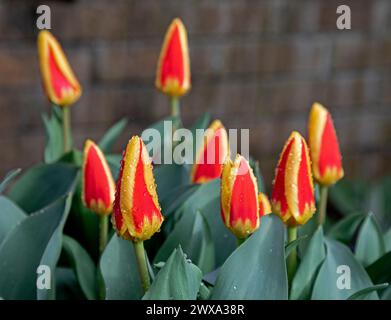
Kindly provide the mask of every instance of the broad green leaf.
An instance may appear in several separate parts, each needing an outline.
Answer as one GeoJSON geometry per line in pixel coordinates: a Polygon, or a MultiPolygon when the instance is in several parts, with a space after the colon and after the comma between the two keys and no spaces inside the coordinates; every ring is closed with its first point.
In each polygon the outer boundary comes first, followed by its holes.
{"type": "Polygon", "coordinates": [[[391,280],[391,252],[389,252],[384,255],[368,266],[366,269],[369,275],[373,282],[374,283],[390,282],[391,280]]]}
{"type": "Polygon", "coordinates": [[[11,170],[11,171],[7,173],[3,179],[4,180],[0,182],[0,195],[6,189],[8,185],[21,171],[21,169],[19,168],[17,169],[11,170]]]}
{"type": "Polygon", "coordinates": [[[315,214],[307,223],[303,225],[298,227],[298,237],[300,238],[305,236],[307,238],[305,238],[301,241],[300,242],[298,246],[298,252],[300,257],[304,256],[307,249],[311,240],[311,238],[316,231],[318,227],[317,217],[316,212],[315,214]]]}
{"type": "Polygon", "coordinates": [[[74,165],[80,168],[82,167],[83,161],[83,154],[81,151],[74,149],[62,155],[58,160],[58,162],[62,162],[74,165]]]}
{"type": "Polygon", "coordinates": [[[181,186],[188,185],[189,181],[189,177],[187,172],[184,166],[179,165],[175,164],[163,164],[154,167],[154,174],[155,180],[157,187],[157,191],[159,199],[163,199],[170,195],[176,189],[181,186]]]}
{"type": "Polygon", "coordinates": [[[56,300],[84,300],[84,295],[79,285],[78,281],[74,272],[71,268],[57,267],[55,271],[55,280],[56,290],[55,288],[56,296],[56,300]]]}
{"type": "Polygon", "coordinates": [[[109,152],[110,152],[112,148],[116,141],[122,133],[124,130],[127,124],[127,120],[125,119],[121,119],[121,120],[115,123],[105,134],[100,140],[98,144],[104,153],[109,152]]]}
{"type": "Polygon", "coordinates": [[[15,183],[9,191],[9,198],[19,205],[22,209],[28,213],[34,212],[47,206],[59,198],[72,191],[74,186],[74,181],[78,171],[77,167],[63,163],[57,163],[55,164],[42,164],[34,167],[24,173],[15,183]]]}
{"type": "Polygon", "coordinates": [[[180,186],[177,188],[173,189],[171,193],[164,198],[159,200],[162,210],[162,214],[166,217],[170,216],[173,213],[191,196],[193,195],[200,185],[192,184],[180,186]]]}
{"type": "Polygon", "coordinates": [[[170,234],[159,250],[154,260],[155,262],[166,261],[174,250],[180,245],[187,254],[190,259],[205,273],[212,271],[214,267],[214,263],[215,255],[213,242],[210,229],[206,221],[201,212],[197,211],[196,213],[188,212],[184,214],[175,226],[174,230],[170,234]]]}
{"type": "MultiPolygon", "coordinates": [[[[344,300],[360,290],[373,286],[372,282],[365,270],[355,258],[348,247],[341,243],[331,239],[326,239],[326,257],[321,266],[314,284],[311,300],[344,300]]],[[[372,292],[365,297],[367,299],[378,299],[378,296],[376,292],[372,292]]]]}
{"type": "Polygon", "coordinates": [[[391,226],[391,176],[382,179],[371,191],[369,195],[369,207],[371,211],[373,211],[376,218],[382,231],[388,230],[391,226]]]}
{"type": "Polygon", "coordinates": [[[365,217],[365,215],[360,213],[350,214],[345,217],[332,226],[330,230],[328,231],[327,236],[348,245],[351,244],[356,234],[358,229],[365,217]]]}
{"type": "MultiPolygon", "coordinates": [[[[47,114],[42,114],[42,118],[46,132],[47,142],[45,148],[44,155],[44,159],[45,163],[52,163],[58,160],[62,156],[63,152],[63,139],[62,120],[61,111],[54,109],[51,116],[45,115],[47,114]]],[[[54,108],[59,108],[58,106],[54,108]]]]}
{"type": "Polygon", "coordinates": [[[69,262],[76,275],[81,288],[86,297],[90,300],[96,299],[96,286],[95,282],[96,276],[96,268],[91,258],[84,248],[75,240],[72,238],[64,235],[63,240],[63,248],[69,262]]]}
{"type": "Polygon", "coordinates": [[[215,286],[212,293],[212,299],[235,300],[247,299],[262,300],[283,300],[288,299],[288,287],[284,249],[284,228],[283,224],[279,218],[273,215],[267,215],[261,218],[260,228],[229,256],[219,272],[215,286]]]}
{"type": "Polygon", "coordinates": [[[104,251],[99,264],[105,285],[106,291],[106,300],[136,300],[142,298],[142,289],[140,281],[136,259],[132,242],[124,240],[116,235],[114,235],[109,242],[104,251]]]}
{"type": "Polygon", "coordinates": [[[360,212],[365,211],[367,207],[366,196],[368,194],[369,188],[368,183],[363,181],[352,181],[344,178],[335,185],[329,188],[329,199],[338,210],[344,215],[349,214],[353,212],[360,212]]]}
{"type": "Polygon", "coordinates": [[[319,227],[310,240],[307,248],[299,266],[292,282],[292,286],[290,292],[290,299],[293,300],[303,299],[306,300],[310,298],[313,285],[317,275],[319,268],[321,264],[324,260],[326,255],[324,241],[323,232],[322,227],[319,227]]]}
{"type": "Polygon", "coordinates": [[[70,206],[70,196],[64,196],[53,203],[49,206],[23,219],[8,235],[2,243],[0,247],[0,295],[6,299],[20,299],[53,298],[54,294],[54,283],[53,283],[55,267],[61,251],[61,237],[57,235],[64,225],[70,206]],[[37,269],[39,265],[46,265],[51,269],[51,290],[41,289],[37,289],[37,269]]]}
{"type": "Polygon", "coordinates": [[[391,250],[391,229],[390,229],[384,234],[383,239],[384,237],[385,248],[386,252],[390,252],[391,250]]]}
{"type": "Polygon", "coordinates": [[[196,298],[201,284],[202,274],[201,270],[187,259],[180,246],[174,250],[161,270],[160,270],[150,288],[144,296],[142,300],[195,300],[196,298]]]}
{"type": "Polygon", "coordinates": [[[382,291],[380,295],[381,295],[381,299],[384,300],[391,300],[391,287],[390,285],[383,291],[382,291]]]}
{"type": "Polygon", "coordinates": [[[356,242],[355,255],[358,261],[365,267],[369,265],[382,256],[385,252],[385,246],[383,237],[377,224],[372,214],[369,214],[364,221],[359,231],[358,237],[356,242]]]}
{"type": "Polygon", "coordinates": [[[299,237],[293,241],[285,245],[285,257],[287,258],[293,250],[297,248],[301,241],[302,241],[307,238],[307,235],[306,235],[299,237]]]}
{"type": "Polygon", "coordinates": [[[348,298],[347,300],[356,300],[365,299],[365,298],[369,293],[378,291],[387,288],[389,284],[387,283],[382,283],[384,284],[380,284],[369,287],[361,290],[355,293],[349,297],[348,298]]]}
{"type": "Polygon", "coordinates": [[[0,245],[8,233],[10,233],[13,228],[18,224],[25,218],[26,218],[26,214],[16,205],[12,201],[5,197],[0,195],[0,245]]]}

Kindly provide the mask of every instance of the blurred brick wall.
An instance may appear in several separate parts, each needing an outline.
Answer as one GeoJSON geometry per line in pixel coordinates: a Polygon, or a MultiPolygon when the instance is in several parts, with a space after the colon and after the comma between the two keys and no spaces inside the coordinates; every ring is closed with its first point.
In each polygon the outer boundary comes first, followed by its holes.
{"type": "MultiPolygon", "coordinates": [[[[391,72],[391,0],[266,0],[262,1],[214,0],[138,0],[64,0],[60,1],[43,1],[52,8],[52,31],[59,38],[83,86],[83,98],[73,107],[73,124],[77,147],[81,147],[86,137],[99,138],[107,128],[117,120],[125,116],[130,120],[129,129],[117,145],[117,151],[122,148],[130,134],[138,133],[149,124],[168,114],[169,110],[166,99],[154,89],[154,73],[163,35],[171,19],[177,15],[182,18],[189,31],[193,90],[182,100],[182,111],[185,124],[189,124],[205,111],[210,110],[214,117],[220,118],[228,128],[250,128],[250,152],[259,160],[266,179],[270,183],[279,152],[290,132],[295,128],[306,135],[306,122],[311,103],[315,100],[322,102],[332,111],[341,143],[347,175],[373,179],[391,170],[391,72]],[[336,27],[336,7],[341,4],[348,4],[352,11],[352,31],[339,31],[336,27]]],[[[12,168],[28,166],[41,160],[45,139],[40,113],[50,109],[41,89],[37,61],[36,46],[35,11],[39,1],[3,1],[0,7],[0,175],[12,168]]]]}

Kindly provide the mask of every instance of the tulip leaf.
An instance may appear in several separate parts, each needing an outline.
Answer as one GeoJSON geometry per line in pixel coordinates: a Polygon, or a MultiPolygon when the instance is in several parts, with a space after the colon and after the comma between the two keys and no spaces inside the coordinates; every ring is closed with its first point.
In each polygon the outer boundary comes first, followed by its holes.
{"type": "Polygon", "coordinates": [[[105,284],[106,294],[106,300],[136,300],[142,298],[142,289],[140,281],[136,259],[132,242],[123,239],[114,234],[103,252],[99,265],[101,273],[105,284]]]}
{"type": "Polygon", "coordinates": [[[41,164],[32,168],[24,173],[15,183],[10,190],[8,194],[10,199],[12,200],[28,213],[34,212],[47,206],[59,198],[72,191],[74,187],[74,183],[78,170],[75,166],[63,163],[57,163],[55,164],[41,164]]]}
{"type": "Polygon", "coordinates": [[[327,233],[328,237],[332,238],[341,242],[348,245],[351,244],[356,234],[358,229],[365,217],[365,215],[361,213],[356,213],[354,214],[350,214],[345,217],[339,221],[334,225],[331,228],[327,233]]]}
{"type": "Polygon", "coordinates": [[[297,248],[301,241],[302,241],[308,237],[307,235],[306,235],[298,237],[296,240],[295,240],[285,245],[285,257],[287,258],[293,250],[297,248]]]}
{"type": "Polygon", "coordinates": [[[117,122],[111,127],[109,129],[100,140],[98,143],[99,146],[102,151],[102,152],[107,153],[105,152],[110,152],[112,148],[116,141],[122,133],[127,125],[127,121],[124,117],[124,119],[122,119],[117,122]]]}
{"type": "Polygon", "coordinates": [[[360,290],[349,297],[348,296],[347,300],[359,300],[364,298],[370,293],[387,288],[390,285],[387,283],[384,283],[376,285],[360,290]]]}
{"type": "Polygon", "coordinates": [[[159,199],[163,199],[171,195],[174,190],[181,186],[188,185],[189,183],[189,177],[187,172],[184,166],[179,165],[175,164],[162,164],[154,168],[154,174],[155,180],[157,187],[157,191],[159,199]]]}
{"type": "Polygon", "coordinates": [[[173,251],[163,267],[158,273],[150,288],[143,297],[143,300],[195,300],[196,298],[201,284],[202,274],[201,270],[187,259],[180,246],[173,251]]]}
{"type": "Polygon", "coordinates": [[[197,189],[198,189],[199,185],[190,184],[186,185],[180,186],[179,187],[172,190],[171,194],[167,195],[164,199],[159,199],[162,210],[162,214],[166,217],[170,216],[173,213],[191,196],[194,194],[197,189]]]}
{"type": "Polygon", "coordinates": [[[301,262],[293,279],[291,288],[290,293],[290,300],[306,300],[310,298],[313,285],[317,275],[320,266],[324,260],[326,255],[324,242],[323,231],[322,227],[319,227],[315,233],[314,233],[309,242],[308,247],[303,256],[301,262]]]}
{"type": "Polygon", "coordinates": [[[372,214],[369,214],[364,221],[360,228],[356,244],[355,253],[357,260],[361,262],[364,267],[369,265],[382,256],[385,252],[385,246],[383,237],[377,224],[372,214]]]}
{"type": "Polygon", "coordinates": [[[200,211],[194,213],[190,212],[183,214],[181,218],[175,226],[175,227],[161,247],[156,256],[154,261],[157,262],[167,260],[172,252],[180,245],[187,254],[190,259],[205,273],[212,271],[214,267],[214,261],[215,255],[213,242],[210,229],[206,220],[200,211]]]}
{"type": "MultiPolygon", "coordinates": [[[[326,246],[326,257],[321,266],[314,284],[311,300],[344,300],[360,290],[373,286],[372,282],[365,270],[346,246],[338,241],[326,238],[325,242],[326,246]]],[[[367,299],[378,299],[378,295],[376,292],[372,292],[365,297],[367,299]]]]}
{"type": "Polygon", "coordinates": [[[62,156],[64,147],[63,146],[64,142],[63,141],[62,118],[60,110],[55,110],[60,107],[54,107],[51,117],[45,114],[42,114],[42,118],[44,125],[46,131],[47,141],[44,153],[44,159],[45,163],[51,163],[55,162],[62,156]]]}
{"type": "Polygon", "coordinates": [[[317,218],[316,213],[307,223],[298,227],[298,237],[300,238],[306,236],[298,245],[298,252],[300,257],[303,257],[308,247],[312,237],[316,231],[318,227],[317,218]]]}
{"type": "Polygon", "coordinates": [[[96,268],[91,258],[84,248],[75,240],[73,238],[64,235],[63,240],[63,249],[66,256],[70,264],[76,275],[81,288],[85,296],[90,300],[96,299],[96,288],[95,284],[96,274],[96,268]]]}
{"type": "Polygon", "coordinates": [[[61,249],[62,232],[70,207],[70,194],[59,199],[50,205],[37,212],[34,213],[22,220],[9,234],[0,246],[0,295],[6,299],[49,299],[54,298],[54,273],[56,264],[60,255],[61,249]],[[40,283],[39,276],[43,276],[42,282],[47,285],[50,280],[50,289],[37,289],[37,283],[40,283]],[[39,270],[37,266],[45,266],[49,269],[43,273],[37,274],[39,270]],[[48,280],[46,276],[50,277],[48,280]]]}
{"type": "Polygon", "coordinates": [[[391,176],[387,176],[381,180],[378,184],[374,186],[369,194],[368,207],[373,211],[376,218],[379,223],[379,227],[384,231],[390,228],[391,226],[391,176]]]}
{"type": "Polygon", "coordinates": [[[14,227],[18,225],[25,217],[26,219],[26,214],[15,204],[12,201],[5,197],[0,195],[0,245],[4,239],[5,239],[6,235],[10,233],[14,227]]]}
{"type": "Polygon", "coordinates": [[[74,149],[62,155],[58,160],[58,162],[62,162],[75,165],[76,166],[80,168],[81,166],[82,168],[83,160],[83,154],[81,151],[74,149]]]}
{"type": "Polygon", "coordinates": [[[369,275],[374,283],[389,282],[391,281],[391,252],[388,252],[368,266],[366,269],[369,275]]]}
{"type": "Polygon", "coordinates": [[[21,170],[19,167],[18,169],[14,169],[7,173],[3,180],[3,181],[0,182],[0,194],[7,188],[9,184],[21,171],[21,170]]]}
{"type": "Polygon", "coordinates": [[[390,252],[391,250],[391,229],[390,229],[384,234],[383,239],[384,237],[385,248],[386,252],[390,252]]]}
{"type": "Polygon", "coordinates": [[[55,271],[55,275],[56,289],[55,288],[56,296],[56,300],[80,300],[85,299],[83,292],[82,292],[74,271],[70,268],[61,267],[57,267],[55,271]]]}
{"type": "Polygon", "coordinates": [[[285,232],[283,224],[279,218],[274,215],[266,215],[261,218],[260,228],[229,256],[219,272],[211,299],[234,300],[248,299],[259,300],[283,300],[288,299],[288,285],[284,249],[284,238],[285,232]]]}

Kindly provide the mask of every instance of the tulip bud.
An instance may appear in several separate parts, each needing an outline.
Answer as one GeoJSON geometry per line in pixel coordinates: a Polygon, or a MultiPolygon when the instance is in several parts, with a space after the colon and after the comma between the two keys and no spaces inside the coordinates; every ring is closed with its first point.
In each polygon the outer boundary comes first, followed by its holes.
{"type": "Polygon", "coordinates": [[[294,131],[289,138],[284,147],[279,160],[275,173],[275,178],[273,182],[272,199],[272,204],[273,212],[280,216],[283,221],[289,226],[293,226],[305,224],[312,216],[315,211],[314,191],[310,166],[310,162],[307,145],[304,139],[299,133],[294,131]]]}
{"type": "Polygon", "coordinates": [[[114,226],[119,236],[132,241],[143,241],[149,239],[153,234],[159,230],[163,220],[156,190],[155,180],[154,180],[152,163],[146,148],[141,138],[137,136],[133,136],[129,142],[123,155],[119,174],[117,182],[117,187],[114,204],[114,208],[112,217],[114,226]]]}
{"type": "Polygon", "coordinates": [[[196,155],[194,164],[191,173],[191,181],[194,183],[203,183],[219,177],[221,176],[222,168],[225,160],[229,155],[229,146],[227,133],[225,128],[219,120],[215,120],[206,131],[204,136],[204,140],[199,149],[196,155]]]}
{"type": "Polygon", "coordinates": [[[189,91],[191,86],[190,79],[190,61],[188,47],[187,32],[185,27],[180,19],[176,18],[171,23],[165,36],[158,62],[155,84],[157,88],[167,95],[175,97],[179,97],[185,94],[189,91]]]}
{"type": "Polygon", "coordinates": [[[261,217],[265,215],[269,214],[272,212],[270,203],[268,198],[265,193],[260,192],[258,195],[259,209],[259,216],[261,217]]]}
{"type": "Polygon", "coordinates": [[[109,215],[112,211],[115,192],[115,184],[109,167],[102,152],[96,144],[90,140],[87,140],[84,147],[83,167],[82,186],[83,184],[82,193],[82,199],[85,206],[92,211],[99,215],[109,215]]]}
{"type": "Polygon", "coordinates": [[[234,162],[228,158],[223,167],[221,182],[221,214],[225,226],[233,232],[237,238],[245,238],[259,227],[260,219],[259,214],[258,189],[256,179],[248,162],[243,156],[237,155],[234,162]]]}
{"type": "Polygon", "coordinates": [[[45,30],[39,32],[38,39],[38,50],[41,74],[43,81],[43,86],[48,99],[54,104],[61,106],[66,106],[72,104],[78,100],[81,95],[81,87],[69,64],[65,55],[60,45],[50,32],[45,30]]]}
{"type": "Polygon", "coordinates": [[[327,186],[335,183],[343,177],[344,173],[338,141],[336,133],[331,116],[327,109],[318,103],[314,103],[311,110],[310,114],[308,127],[309,137],[309,144],[314,178],[322,185],[327,186]]]}

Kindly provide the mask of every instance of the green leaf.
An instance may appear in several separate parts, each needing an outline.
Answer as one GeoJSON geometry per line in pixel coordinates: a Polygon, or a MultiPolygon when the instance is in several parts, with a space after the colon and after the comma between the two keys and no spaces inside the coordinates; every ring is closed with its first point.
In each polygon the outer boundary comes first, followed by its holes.
{"type": "Polygon", "coordinates": [[[302,237],[307,236],[299,243],[298,248],[298,252],[300,257],[303,257],[308,247],[312,237],[318,228],[317,216],[315,212],[315,215],[305,224],[298,227],[298,237],[302,237]]]}
{"type": "Polygon", "coordinates": [[[127,120],[124,118],[119,121],[112,126],[105,134],[100,140],[98,144],[104,153],[109,152],[110,152],[114,144],[124,130],[127,124],[127,120]]]}
{"type": "Polygon", "coordinates": [[[26,218],[26,214],[16,205],[12,201],[5,197],[0,195],[0,245],[8,233],[25,218],[26,218]]]}
{"type": "Polygon", "coordinates": [[[261,171],[259,165],[259,161],[254,160],[250,158],[250,165],[252,168],[255,176],[257,180],[258,187],[258,191],[261,192],[265,193],[266,188],[265,190],[263,175],[262,177],[261,171]]]}
{"type": "Polygon", "coordinates": [[[158,252],[154,260],[156,263],[160,261],[166,261],[174,250],[180,245],[187,254],[190,259],[205,273],[212,271],[214,267],[214,261],[215,255],[213,242],[210,229],[206,221],[201,212],[197,211],[195,214],[188,212],[183,215],[158,252]]]}
{"type": "Polygon", "coordinates": [[[189,177],[187,172],[184,166],[179,165],[175,164],[162,164],[154,168],[154,175],[157,188],[158,197],[162,200],[171,195],[174,190],[181,186],[189,185],[189,177]]]}
{"type": "Polygon", "coordinates": [[[381,293],[381,299],[384,300],[391,300],[391,287],[390,285],[382,292],[381,293]]]}
{"type": "Polygon", "coordinates": [[[279,218],[274,215],[267,215],[261,218],[260,228],[232,253],[223,265],[218,275],[216,283],[212,293],[212,299],[235,300],[247,299],[262,300],[282,300],[288,298],[288,287],[284,249],[284,238],[285,232],[283,224],[279,218]]]}
{"type": "MultiPolygon", "coordinates": [[[[42,114],[42,118],[44,125],[46,131],[47,141],[44,153],[44,159],[45,163],[51,163],[55,162],[62,156],[63,152],[63,141],[62,120],[61,111],[59,110],[53,109],[52,115],[50,117],[46,114],[42,114]]],[[[60,107],[53,107],[56,108],[60,107]]]]}
{"type": "Polygon", "coordinates": [[[79,170],[74,166],[62,163],[57,163],[55,164],[42,164],[34,167],[24,173],[16,182],[9,191],[9,198],[19,205],[22,209],[28,213],[34,212],[44,207],[73,190],[75,178],[79,170]]]}
{"type": "Polygon", "coordinates": [[[359,231],[355,251],[355,255],[358,261],[360,261],[364,267],[369,265],[382,256],[385,252],[385,246],[383,237],[377,224],[372,214],[369,214],[364,221],[359,231]]]}
{"type": "Polygon", "coordinates": [[[166,262],[163,268],[160,270],[150,288],[144,296],[142,300],[195,300],[196,298],[201,284],[202,274],[201,270],[195,265],[188,261],[180,246],[176,249],[175,249],[166,262]]]}
{"type": "Polygon", "coordinates": [[[80,168],[82,167],[83,161],[83,154],[81,151],[74,149],[62,155],[58,160],[58,162],[62,162],[75,165],[76,166],[80,168]]]}
{"type": "Polygon", "coordinates": [[[70,195],[60,198],[49,206],[25,218],[13,229],[0,246],[0,295],[6,299],[29,299],[54,298],[54,270],[60,254],[61,249],[62,229],[66,219],[70,206],[70,195]],[[37,269],[39,265],[45,265],[49,267],[51,271],[51,289],[37,289],[37,269]]]}
{"type": "Polygon", "coordinates": [[[307,238],[307,235],[306,235],[299,237],[295,240],[287,244],[286,243],[285,250],[285,257],[287,258],[293,250],[297,248],[301,241],[302,241],[307,238]]]}
{"type": "Polygon", "coordinates": [[[96,299],[96,288],[95,284],[96,274],[96,268],[90,256],[85,250],[77,241],[72,238],[68,236],[63,236],[63,248],[66,255],[70,264],[76,275],[81,288],[87,299],[91,300],[96,299]]]}
{"type": "Polygon", "coordinates": [[[352,181],[344,178],[335,185],[329,188],[329,199],[338,210],[344,215],[351,214],[349,213],[356,212],[365,211],[367,207],[366,199],[369,189],[368,183],[364,181],[352,181]]]}
{"type": "Polygon", "coordinates": [[[3,179],[3,180],[0,184],[0,195],[6,189],[8,185],[21,171],[21,169],[19,168],[17,169],[11,170],[11,171],[7,173],[3,179]]]}
{"type": "Polygon", "coordinates": [[[373,211],[382,230],[384,231],[390,228],[391,226],[391,176],[387,176],[389,177],[384,178],[373,188],[369,194],[369,207],[371,211],[373,211]]]}
{"type": "Polygon", "coordinates": [[[74,272],[71,268],[57,267],[55,271],[55,275],[56,289],[55,288],[56,296],[56,300],[80,300],[84,299],[84,296],[79,285],[78,281],[74,272]]]}
{"type": "Polygon", "coordinates": [[[179,188],[172,189],[171,193],[164,198],[159,200],[164,216],[167,217],[176,211],[189,197],[193,195],[200,185],[194,184],[190,185],[185,185],[177,187],[179,188]]]}
{"type": "Polygon", "coordinates": [[[141,298],[143,292],[140,281],[136,259],[132,242],[124,240],[116,235],[114,235],[109,242],[103,253],[99,264],[105,285],[106,291],[106,300],[136,300],[141,298]]]}
{"type": "MultiPolygon", "coordinates": [[[[318,273],[313,289],[311,299],[316,300],[344,300],[360,290],[374,285],[365,270],[355,258],[348,247],[332,239],[326,239],[326,257],[318,273]],[[338,288],[337,284],[341,284],[346,285],[338,288]]],[[[374,292],[365,297],[368,299],[378,299],[378,294],[374,292]]]]}
{"type": "Polygon", "coordinates": [[[391,281],[391,252],[389,252],[384,255],[368,266],[366,269],[373,282],[376,283],[388,282],[391,281]]]}
{"type": "Polygon", "coordinates": [[[381,284],[375,285],[361,290],[348,297],[347,300],[359,300],[363,299],[370,293],[387,288],[389,284],[387,283],[383,283],[381,284]]]}
{"type": "Polygon", "coordinates": [[[328,237],[332,238],[341,242],[348,245],[351,244],[356,234],[358,229],[365,217],[365,215],[360,213],[356,213],[354,214],[350,214],[345,217],[332,226],[328,233],[327,232],[328,237]]]}
{"type": "MultiPolygon", "coordinates": [[[[196,121],[193,125],[190,130],[192,134],[192,137],[196,138],[197,134],[197,130],[206,130],[208,127],[210,123],[211,119],[210,114],[207,112],[206,112],[198,119],[196,121]]],[[[197,147],[200,147],[193,141],[192,145],[193,151],[193,161],[195,161],[197,153],[197,147]]]]}
{"type": "Polygon", "coordinates": [[[319,268],[321,264],[324,260],[326,255],[324,241],[323,231],[322,227],[319,227],[310,240],[307,248],[299,266],[292,282],[292,285],[290,293],[290,300],[306,300],[310,298],[313,285],[317,275],[319,268]]]}
{"type": "Polygon", "coordinates": [[[383,237],[384,238],[385,248],[386,252],[390,252],[391,250],[391,229],[389,229],[383,237]]]}

